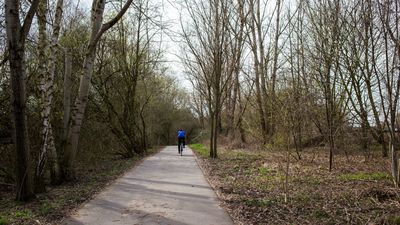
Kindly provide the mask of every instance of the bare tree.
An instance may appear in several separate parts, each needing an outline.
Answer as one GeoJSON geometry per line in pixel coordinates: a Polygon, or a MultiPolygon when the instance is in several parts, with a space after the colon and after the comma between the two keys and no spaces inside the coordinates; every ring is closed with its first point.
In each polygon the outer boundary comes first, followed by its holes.
{"type": "Polygon", "coordinates": [[[250,0],[249,3],[250,18],[248,24],[249,33],[251,34],[249,40],[251,48],[253,55],[254,71],[255,75],[256,99],[258,108],[257,108],[259,115],[260,120],[260,124],[262,135],[263,144],[267,144],[268,134],[268,125],[266,99],[267,99],[266,84],[265,77],[267,73],[265,62],[266,62],[265,49],[265,32],[262,28],[262,23],[264,22],[264,18],[261,17],[261,7],[260,0],[250,0]]]}
{"type": "Polygon", "coordinates": [[[33,0],[23,21],[20,20],[20,9],[21,1],[13,0],[5,0],[6,29],[7,35],[9,60],[11,79],[12,97],[11,102],[12,108],[13,134],[14,142],[17,154],[16,164],[16,200],[27,200],[33,196],[32,181],[29,156],[30,152],[26,118],[26,83],[25,60],[25,47],[26,39],[31,27],[32,21],[41,0],[33,0]]]}
{"type": "MultiPolygon", "coordinates": [[[[99,42],[99,49],[97,58],[99,67],[96,72],[96,76],[93,80],[93,85],[95,89],[95,94],[102,100],[99,104],[99,110],[106,109],[104,122],[108,125],[115,136],[122,144],[125,150],[118,152],[124,157],[132,157],[136,154],[143,154],[147,149],[146,126],[143,113],[147,105],[138,101],[137,90],[138,80],[146,78],[155,72],[155,68],[159,59],[160,55],[154,48],[154,54],[149,50],[152,49],[151,43],[154,39],[155,35],[159,30],[159,26],[149,27],[150,20],[147,17],[151,15],[154,20],[157,16],[149,7],[149,1],[145,0],[140,0],[137,4],[137,9],[130,15],[129,19],[121,19],[115,28],[116,32],[112,32],[104,37],[104,41],[99,42]],[[140,123],[141,129],[138,128],[140,123]]],[[[150,98],[144,98],[146,102],[150,98]]]]}
{"type": "Polygon", "coordinates": [[[238,100],[240,93],[240,84],[239,79],[241,74],[242,60],[246,34],[245,33],[245,27],[248,14],[246,14],[244,9],[245,5],[245,0],[238,0],[234,12],[229,19],[229,26],[232,37],[228,40],[228,44],[230,45],[228,53],[225,57],[229,60],[227,64],[228,76],[232,79],[228,82],[232,83],[228,87],[226,103],[227,107],[227,134],[233,139],[235,136],[237,126],[235,126],[236,122],[241,123],[241,120],[235,116],[237,110],[238,100]]]}
{"type": "Polygon", "coordinates": [[[333,160],[336,149],[336,136],[342,125],[346,113],[345,108],[347,103],[346,94],[339,82],[339,78],[340,69],[339,60],[341,45],[341,40],[340,35],[342,26],[342,22],[340,18],[341,12],[341,3],[337,0],[325,0],[327,1],[308,3],[308,9],[307,14],[312,25],[312,36],[315,46],[310,53],[314,61],[312,65],[315,72],[315,80],[322,93],[324,108],[324,119],[326,124],[322,130],[324,136],[329,146],[329,170],[333,169],[333,160]]]}
{"type": "Polygon", "coordinates": [[[88,100],[89,88],[93,71],[96,53],[97,44],[103,34],[115,24],[117,23],[120,18],[124,15],[133,1],[134,0],[127,0],[125,4],[122,8],[116,15],[116,16],[109,21],[103,24],[103,17],[106,1],[104,0],[93,0],[91,12],[91,33],[88,45],[87,46],[85,57],[83,64],[83,73],[81,77],[78,93],[72,112],[68,137],[68,140],[64,150],[64,156],[62,162],[62,175],[65,180],[71,180],[75,179],[75,159],[78,147],[78,143],[83,120],[84,120],[84,114],[88,100]]]}
{"type": "Polygon", "coordinates": [[[205,2],[190,1],[188,0],[184,2],[191,20],[192,30],[182,26],[183,33],[182,35],[185,43],[189,51],[186,55],[185,62],[194,78],[200,86],[199,86],[206,99],[210,123],[210,157],[217,158],[217,140],[219,132],[219,127],[221,115],[221,108],[223,104],[224,94],[227,88],[232,72],[226,70],[226,58],[224,57],[227,52],[228,44],[228,20],[230,12],[229,7],[229,1],[223,0],[212,0],[205,2]]]}
{"type": "Polygon", "coordinates": [[[380,19],[382,25],[384,62],[382,71],[376,68],[379,90],[379,94],[381,98],[385,122],[389,135],[389,148],[391,152],[392,168],[392,174],[395,185],[398,187],[400,186],[400,165],[398,152],[400,148],[400,139],[398,129],[396,126],[398,118],[398,112],[400,93],[400,70],[398,65],[400,56],[400,30],[399,26],[400,18],[399,14],[400,12],[400,3],[397,1],[384,1],[378,3],[380,19]]]}

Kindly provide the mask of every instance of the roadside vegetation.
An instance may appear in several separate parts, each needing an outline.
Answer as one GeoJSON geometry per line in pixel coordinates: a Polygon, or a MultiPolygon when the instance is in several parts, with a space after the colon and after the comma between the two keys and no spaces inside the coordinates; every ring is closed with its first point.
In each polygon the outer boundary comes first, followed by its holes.
{"type": "Polygon", "coordinates": [[[0,190],[0,225],[16,224],[20,225],[43,224],[61,224],[61,221],[72,213],[84,203],[90,200],[115,180],[138,164],[143,157],[156,153],[162,148],[160,146],[147,150],[147,154],[140,157],[128,158],[123,158],[110,154],[105,155],[100,152],[92,155],[90,162],[85,159],[88,156],[79,155],[80,160],[77,166],[79,168],[77,178],[74,182],[69,182],[54,186],[48,186],[47,191],[41,194],[37,194],[35,198],[27,203],[16,202],[14,196],[7,190],[0,190]]]}
{"type": "Polygon", "coordinates": [[[0,3],[0,224],[59,224],[61,220],[145,157],[157,151],[159,147],[175,143],[175,131],[183,126],[189,136],[196,136],[198,124],[190,110],[189,94],[179,86],[177,79],[171,76],[165,61],[158,34],[163,29],[153,22],[162,18],[160,3],[146,0],[135,1],[135,7],[131,6],[132,0],[115,2],[94,1],[93,9],[79,1],[52,0],[48,1],[38,0],[27,1],[5,0],[0,3]],[[23,23],[24,29],[17,28],[23,23]]]}
{"type": "Polygon", "coordinates": [[[327,154],[316,148],[305,149],[302,153],[302,160],[296,159],[294,152],[290,152],[289,159],[286,151],[273,150],[235,149],[219,148],[219,159],[213,159],[203,153],[206,148],[200,144],[195,144],[190,147],[195,150],[200,160],[202,168],[212,186],[222,201],[224,206],[237,224],[376,224],[400,224],[400,197],[397,189],[393,187],[390,173],[389,160],[380,158],[367,160],[361,155],[354,154],[350,156],[340,155],[336,157],[337,168],[331,173],[326,163],[327,154]]]}

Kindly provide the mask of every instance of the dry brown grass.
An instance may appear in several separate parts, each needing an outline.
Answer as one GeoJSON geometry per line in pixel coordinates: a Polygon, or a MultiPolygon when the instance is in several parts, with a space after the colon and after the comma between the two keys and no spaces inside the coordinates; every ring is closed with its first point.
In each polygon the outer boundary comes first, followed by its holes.
{"type": "Polygon", "coordinates": [[[302,153],[302,160],[297,160],[293,151],[289,158],[289,172],[287,189],[285,188],[287,161],[287,151],[274,151],[227,150],[222,147],[219,151],[219,159],[201,158],[200,162],[212,185],[237,224],[400,224],[400,197],[399,190],[394,188],[389,175],[390,164],[388,159],[383,159],[378,156],[366,160],[363,155],[354,155],[350,156],[340,155],[335,156],[334,170],[329,173],[327,151],[323,149],[308,149],[302,153]]]}

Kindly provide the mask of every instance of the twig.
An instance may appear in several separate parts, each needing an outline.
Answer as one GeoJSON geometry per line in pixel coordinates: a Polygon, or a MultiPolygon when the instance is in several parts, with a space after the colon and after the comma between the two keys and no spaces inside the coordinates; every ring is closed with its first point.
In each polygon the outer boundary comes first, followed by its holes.
{"type": "Polygon", "coordinates": [[[11,186],[15,186],[15,184],[6,183],[2,182],[0,182],[0,185],[11,186]]]}

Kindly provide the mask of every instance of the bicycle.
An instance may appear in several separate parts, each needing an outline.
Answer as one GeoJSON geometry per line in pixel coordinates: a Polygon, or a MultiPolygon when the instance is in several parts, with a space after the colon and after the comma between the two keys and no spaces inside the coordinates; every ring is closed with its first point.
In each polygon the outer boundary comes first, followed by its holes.
{"type": "Polygon", "coordinates": [[[178,151],[179,149],[179,153],[182,157],[183,148],[183,144],[182,141],[179,145],[178,151]]]}

